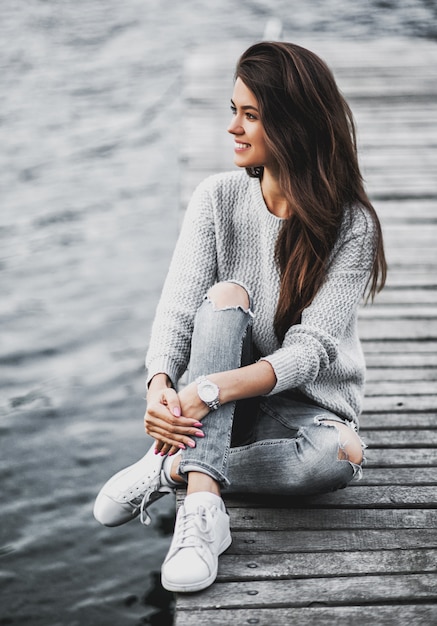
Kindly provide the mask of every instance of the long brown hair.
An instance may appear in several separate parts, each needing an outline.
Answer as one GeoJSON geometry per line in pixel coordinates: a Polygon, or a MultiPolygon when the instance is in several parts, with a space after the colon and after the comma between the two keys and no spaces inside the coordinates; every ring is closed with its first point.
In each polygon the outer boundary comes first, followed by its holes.
{"type": "MultiPolygon", "coordinates": [[[[385,284],[386,268],[381,228],[377,215],[365,191],[358,163],[354,122],[351,110],[339,91],[332,73],[323,61],[312,52],[295,44],[280,42],[261,42],[250,47],[241,57],[237,65],[236,74],[255,95],[269,148],[278,166],[280,186],[287,200],[289,213],[276,243],[276,257],[281,277],[280,292],[274,322],[276,335],[282,341],[289,327],[299,322],[303,309],[309,306],[324,281],[330,255],[337,238],[345,206],[365,205],[376,224],[377,243],[372,272],[367,286],[368,296],[373,297],[385,284]]],[[[249,175],[262,178],[263,168],[246,168],[249,175]]]]}

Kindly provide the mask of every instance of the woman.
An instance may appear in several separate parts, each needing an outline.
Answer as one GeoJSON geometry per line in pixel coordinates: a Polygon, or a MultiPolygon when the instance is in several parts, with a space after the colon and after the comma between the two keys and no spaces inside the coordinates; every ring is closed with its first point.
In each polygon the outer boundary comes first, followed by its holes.
{"type": "Polygon", "coordinates": [[[186,482],[187,496],[177,515],[173,540],[162,568],[162,584],[170,591],[189,592],[205,588],[216,579],[218,557],[231,543],[229,520],[221,496],[221,490],[290,496],[326,492],[345,487],[362,470],[363,446],[357,432],[362,401],[365,366],[357,332],[357,309],[365,291],[373,297],[384,284],[386,269],[380,224],[363,187],[357,159],[352,115],[326,65],[312,52],[291,43],[264,42],[251,46],[238,62],[231,104],[233,119],[227,131],[234,137],[235,164],[244,170],[209,177],[197,188],[190,202],[157,310],[147,357],[148,391],[145,430],[156,442],[142,460],[115,475],[101,490],[95,504],[95,517],[108,526],[121,524],[140,514],[142,522],[149,523],[147,509],[153,501],[186,482]],[[177,384],[189,364],[188,384],[178,391],[177,384]]]}

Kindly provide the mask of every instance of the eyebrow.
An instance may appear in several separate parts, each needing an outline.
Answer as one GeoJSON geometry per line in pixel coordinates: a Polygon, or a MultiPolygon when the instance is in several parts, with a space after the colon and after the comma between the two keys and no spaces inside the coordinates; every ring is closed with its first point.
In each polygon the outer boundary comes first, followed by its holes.
{"type": "MultiPolygon", "coordinates": [[[[257,112],[259,112],[257,108],[251,105],[245,105],[240,107],[241,109],[246,111],[247,110],[253,110],[257,112]]],[[[230,101],[232,106],[236,107],[236,106],[233,100],[231,99],[230,101]]]]}

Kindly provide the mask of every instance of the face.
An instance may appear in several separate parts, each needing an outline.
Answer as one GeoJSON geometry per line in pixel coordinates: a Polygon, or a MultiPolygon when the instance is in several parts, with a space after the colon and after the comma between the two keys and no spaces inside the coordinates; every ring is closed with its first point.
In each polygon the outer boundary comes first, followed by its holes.
{"type": "Polygon", "coordinates": [[[260,119],[257,101],[253,93],[244,83],[240,78],[237,78],[234,87],[231,103],[231,109],[234,117],[227,131],[234,136],[234,163],[240,167],[256,167],[263,166],[268,169],[273,166],[273,159],[270,151],[266,143],[266,137],[263,125],[260,119]]]}

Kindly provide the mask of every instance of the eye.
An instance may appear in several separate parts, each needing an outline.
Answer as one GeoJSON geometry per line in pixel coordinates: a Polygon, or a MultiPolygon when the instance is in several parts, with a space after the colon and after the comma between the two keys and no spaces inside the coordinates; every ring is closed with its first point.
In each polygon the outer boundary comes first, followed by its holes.
{"type": "Polygon", "coordinates": [[[257,118],[256,116],[248,112],[246,114],[246,118],[250,120],[256,120],[257,118]]]}
{"type": "Polygon", "coordinates": [[[230,109],[233,115],[236,115],[237,111],[236,107],[235,106],[231,104],[230,107],[230,109]]]}

